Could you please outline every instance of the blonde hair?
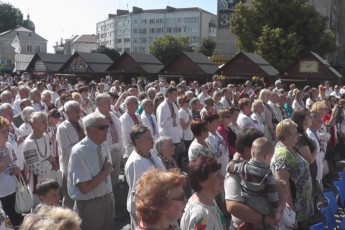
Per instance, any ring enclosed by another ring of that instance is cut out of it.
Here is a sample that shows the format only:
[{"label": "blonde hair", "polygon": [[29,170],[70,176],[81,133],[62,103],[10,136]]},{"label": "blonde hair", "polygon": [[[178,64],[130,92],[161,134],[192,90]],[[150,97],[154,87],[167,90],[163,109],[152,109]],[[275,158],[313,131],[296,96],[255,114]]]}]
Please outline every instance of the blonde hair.
[{"label": "blonde hair", "polygon": [[60,207],[42,206],[37,213],[30,214],[26,216],[22,225],[20,229],[23,230],[73,230],[80,229],[81,220],[79,216],[75,212],[70,209]]},{"label": "blonde hair", "polygon": [[325,100],[321,101],[318,101],[313,104],[311,110],[311,112],[321,113],[328,109],[328,107]]},{"label": "blonde hair", "polygon": [[263,157],[265,154],[269,154],[273,155],[274,151],[274,148],[271,142],[269,142],[267,138],[263,137],[259,137],[261,138],[258,138],[253,142],[251,150],[251,154],[253,158]]},{"label": "blonde hair", "polygon": [[291,135],[292,135],[293,128],[297,130],[298,125],[293,121],[290,119],[284,119],[283,121],[279,122],[276,128],[276,134],[279,140],[286,140],[284,139]]},{"label": "blonde hair", "polygon": [[260,106],[264,106],[263,101],[259,99],[256,99],[252,104],[252,106],[251,111],[254,112],[255,112],[259,105]]}]

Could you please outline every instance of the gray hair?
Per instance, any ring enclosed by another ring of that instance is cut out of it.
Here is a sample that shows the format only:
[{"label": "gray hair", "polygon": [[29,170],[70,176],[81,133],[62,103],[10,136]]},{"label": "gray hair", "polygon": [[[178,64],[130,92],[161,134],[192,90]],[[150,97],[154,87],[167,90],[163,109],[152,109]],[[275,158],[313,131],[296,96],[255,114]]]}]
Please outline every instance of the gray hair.
[{"label": "gray hair", "polygon": [[100,118],[101,119],[106,119],[106,117],[100,113],[95,112],[93,113],[92,113],[86,116],[83,120],[83,124],[86,130],[89,127],[94,126]]},{"label": "gray hair", "polygon": [[271,93],[270,90],[266,89],[262,89],[259,94],[258,100],[259,99],[263,101],[263,102],[267,102]]},{"label": "gray hair", "polygon": [[32,97],[35,93],[39,93],[40,95],[40,92],[38,88],[35,88],[31,90],[30,93],[30,98],[32,98]]},{"label": "gray hair", "polygon": [[152,103],[154,102],[150,99],[144,99],[141,104],[144,109],[146,105],[146,104],[150,102]]},{"label": "gray hair", "polygon": [[105,93],[100,93],[96,96],[95,101],[96,106],[98,106],[103,103],[103,101],[107,100],[111,100],[111,96],[109,94]]},{"label": "gray hair", "polygon": [[30,122],[30,118],[31,114],[35,112],[35,109],[33,107],[29,106],[27,107],[25,107],[22,112],[21,116],[24,122],[28,123]]},{"label": "gray hair", "polygon": [[130,102],[134,100],[138,101],[138,99],[134,96],[130,96],[126,97],[126,99],[124,100],[124,104],[127,106]]},{"label": "gray hair", "polygon": [[190,102],[190,106],[194,105],[198,102],[200,102],[200,100],[199,99],[194,97],[195,98],[192,98]]},{"label": "gray hair", "polygon": [[80,106],[78,102],[74,100],[69,100],[71,101],[68,101],[63,105],[64,109],[66,112],[68,111],[80,109]]},{"label": "gray hair", "polygon": [[41,93],[41,97],[42,99],[46,97],[47,94],[48,96],[48,93],[51,97],[52,96],[51,92],[49,90],[45,90]]},{"label": "gray hair", "polygon": [[194,92],[189,90],[190,91],[186,91],[185,93],[185,96],[192,97],[194,97]]},{"label": "gray hair", "polygon": [[0,116],[2,116],[10,107],[12,110],[12,105],[9,103],[4,103],[0,105]]},{"label": "gray hair", "polygon": [[47,119],[47,116],[45,112],[41,112],[41,111],[39,112],[33,112],[31,115],[30,120],[30,124],[32,125],[45,118]]},{"label": "gray hair", "polygon": [[11,96],[12,98],[12,93],[10,91],[6,90],[2,92],[0,96],[2,102],[4,100],[6,96]]},{"label": "gray hair", "polygon": [[172,140],[170,137],[166,136],[162,136],[160,137],[155,141],[154,145],[154,149],[158,155],[159,153],[160,155],[161,150],[165,147],[167,142],[169,141],[173,141]]}]

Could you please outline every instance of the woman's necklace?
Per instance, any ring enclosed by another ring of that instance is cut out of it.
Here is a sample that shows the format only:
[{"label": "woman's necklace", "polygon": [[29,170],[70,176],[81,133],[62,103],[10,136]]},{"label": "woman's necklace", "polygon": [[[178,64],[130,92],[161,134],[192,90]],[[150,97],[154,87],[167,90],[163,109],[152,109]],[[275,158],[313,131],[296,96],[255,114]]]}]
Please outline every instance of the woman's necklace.
[{"label": "woman's necklace", "polygon": [[40,149],[36,138],[34,134],[34,133],[33,131],[32,135],[37,148],[37,150],[39,154],[42,158],[45,158],[47,155],[47,145],[46,140],[44,135],[43,134],[43,138],[45,146],[44,155],[42,153]]}]

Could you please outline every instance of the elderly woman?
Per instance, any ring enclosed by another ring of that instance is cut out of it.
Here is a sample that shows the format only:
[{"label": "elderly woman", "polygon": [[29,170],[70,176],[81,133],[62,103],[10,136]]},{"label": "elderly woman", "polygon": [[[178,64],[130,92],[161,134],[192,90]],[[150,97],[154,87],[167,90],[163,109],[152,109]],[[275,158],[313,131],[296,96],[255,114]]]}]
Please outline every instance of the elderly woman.
[{"label": "elderly woman", "polygon": [[224,107],[222,103],[220,102],[222,98],[222,93],[220,91],[216,91],[213,93],[213,97],[212,97],[214,101],[214,108],[216,111],[217,112],[222,109],[224,109]]},{"label": "elderly woman", "polygon": [[181,221],[181,230],[200,229],[215,229],[220,230],[225,229],[221,220],[222,213],[215,202],[215,197],[223,190],[224,184],[224,178],[221,173],[221,164],[216,159],[211,157],[201,156],[190,161],[188,168],[188,174],[190,182],[190,185],[195,192],[188,201],[183,215]]},{"label": "elderly woman", "polygon": [[191,129],[195,138],[194,139],[190,146],[188,150],[188,156],[189,160],[191,160],[197,157],[203,156],[207,156],[212,157],[213,153],[209,145],[207,144],[206,139],[208,136],[208,122],[206,121],[197,120],[193,120],[191,124]]},{"label": "elderly woman", "polygon": [[163,137],[160,137],[156,140],[154,145],[154,149],[158,155],[166,169],[167,170],[173,169],[174,168],[178,168],[177,164],[174,158],[173,157],[175,147],[171,138],[169,137],[161,136]]},{"label": "elderly woman", "polygon": [[46,179],[54,179],[58,180],[61,185],[62,179],[62,175],[58,169],[58,165],[56,159],[53,155],[51,147],[49,144],[50,140],[49,136],[45,132],[47,131],[47,127],[48,123],[46,114],[43,112],[34,112],[31,117],[30,122],[32,126],[33,130],[31,134],[26,138],[23,144],[23,151],[25,160],[31,172],[30,178],[29,187],[31,191],[34,195],[34,206],[40,202],[37,197],[35,188],[37,184]]},{"label": "elderly woman", "polygon": [[8,120],[1,116],[0,117],[0,186],[0,200],[6,215],[8,215],[14,227],[19,227],[23,221],[23,217],[19,212],[19,214],[15,212],[15,202],[16,198],[15,194],[16,190],[16,181],[14,176],[18,175],[20,173],[20,169],[16,165],[16,154],[13,150],[11,144],[7,142],[8,140],[8,136],[10,124]]},{"label": "elderly woman", "polygon": [[280,179],[284,181],[290,189],[287,190],[287,205],[296,212],[296,221],[301,229],[308,229],[308,219],[314,213],[312,194],[312,183],[309,168],[309,164],[298,152],[294,147],[296,145],[298,137],[297,124],[290,119],[286,119],[277,124],[276,133],[279,141],[276,145],[275,152],[271,161],[271,169],[277,179]]},{"label": "elderly woman", "polygon": [[167,172],[157,169],[151,169],[143,174],[143,176],[138,180],[135,195],[135,201],[137,209],[137,215],[139,223],[136,230],[159,229],[179,230],[180,229],[177,222],[182,216],[186,202],[183,190],[183,186],[185,179],[183,175],[176,171],[171,171]]},{"label": "elderly woman", "polygon": [[48,109],[48,111],[54,108],[56,108],[54,104],[53,102],[52,104],[52,93],[48,90],[44,90],[41,95],[41,101],[46,104],[46,105]]},{"label": "elderly woman", "polygon": [[260,92],[259,96],[258,100],[259,99],[263,102],[264,106],[263,116],[265,121],[266,121],[267,128],[270,134],[271,135],[267,137],[268,139],[274,141],[276,137],[275,138],[275,133],[273,121],[273,113],[271,108],[268,104],[268,102],[270,98],[271,93],[270,92],[268,89],[262,89]]},{"label": "elderly woman", "polygon": [[21,136],[25,139],[32,131],[32,128],[30,122],[30,117],[33,112],[35,112],[35,109],[33,107],[29,106],[24,108],[21,115],[24,122],[19,128],[18,130],[20,135]]},{"label": "elderly woman", "polygon": [[30,214],[26,216],[22,226],[21,227],[22,230],[39,230],[44,229],[65,230],[80,230],[81,220],[77,213],[69,209],[64,208],[60,207],[42,206],[37,213]]},{"label": "elderly woman", "polygon": [[151,151],[153,147],[153,139],[150,132],[149,128],[145,126],[141,125],[135,125],[130,133],[130,138],[134,146],[134,149],[127,161],[125,167],[125,174],[127,182],[129,186],[129,190],[127,200],[127,209],[130,214],[131,218],[131,229],[135,229],[138,223],[136,215],[136,209],[134,201],[134,193],[136,188],[136,184],[137,180],[141,177],[144,172],[152,168],[158,168],[162,170],[166,170],[164,166],[156,154]]},{"label": "elderly woman", "polygon": [[264,107],[264,105],[262,101],[260,100],[254,100],[254,102],[252,104],[252,111],[251,118],[254,120],[256,128],[257,129],[263,133],[266,138],[270,138],[270,134],[267,127],[266,122],[263,117]]}]

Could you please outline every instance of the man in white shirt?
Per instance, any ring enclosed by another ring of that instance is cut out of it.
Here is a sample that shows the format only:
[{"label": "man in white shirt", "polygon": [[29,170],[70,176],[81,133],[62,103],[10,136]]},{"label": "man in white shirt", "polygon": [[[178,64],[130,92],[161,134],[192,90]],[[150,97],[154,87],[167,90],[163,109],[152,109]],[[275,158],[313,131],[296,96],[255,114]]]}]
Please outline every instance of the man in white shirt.
[{"label": "man in white shirt", "polygon": [[29,98],[30,93],[30,89],[29,87],[25,85],[21,85],[20,87],[19,85],[18,95],[13,104],[13,115],[15,116],[19,114],[21,112],[20,103],[22,99]]},{"label": "man in white shirt", "polygon": [[84,118],[84,124],[87,136],[83,139],[72,148],[68,166],[68,178],[67,182],[68,192],[71,198],[76,202],[75,206],[78,214],[82,220],[82,224],[81,229],[86,230],[113,230],[114,226],[115,204],[114,200],[110,175],[112,171],[111,156],[106,143],[108,127],[107,121],[103,115],[99,113],[93,113]]},{"label": "man in white shirt", "polygon": [[41,111],[46,113],[47,115],[48,109],[45,103],[43,102],[41,102],[41,92],[36,88],[35,88],[30,91],[30,97],[32,102],[32,106],[35,110],[37,112],[41,112]]},{"label": "man in white shirt", "polygon": [[111,177],[113,189],[114,192],[119,178],[120,171],[120,167],[123,155],[125,154],[125,149],[123,145],[123,139],[122,134],[121,123],[119,119],[111,110],[111,96],[106,93],[101,93],[96,96],[95,101],[97,108],[95,112],[100,113],[105,116],[109,126],[108,130],[106,143],[107,143],[111,155],[113,168],[113,172],[111,173]]},{"label": "man in white shirt", "polygon": [[209,97],[211,97],[208,94],[208,88],[205,84],[200,87],[201,91],[201,92],[197,97],[199,100],[202,106],[204,105],[204,100]]},{"label": "man in white shirt", "polygon": [[64,103],[64,109],[67,115],[68,115],[68,119],[65,120],[57,126],[56,140],[58,148],[60,169],[63,175],[62,189],[63,199],[63,207],[66,207],[72,209],[74,205],[74,201],[69,197],[67,189],[67,170],[70,156],[72,147],[80,141],[85,137],[85,133],[80,120],[80,104],[76,101],[72,100]]},{"label": "man in white shirt", "polygon": [[175,103],[177,96],[177,89],[174,87],[168,87],[166,91],[166,97],[164,101],[159,105],[156,112],[157,118],[157,123],[160,136],[167,136],[171,138],[175,146],[175,152],[174,156],[176,160],[179,154],[183,154],[181,141],[180,136],[180,130],[178,111],[177,105]]},{"label": "man in white shirt", "polygon": [[158,139],[159,135],[158,130],[156,118],[153,114],[154,110],[154,105],[151,99],[144,99],[142,102],[142,106],[144,110],[141,115],[142,124],[148,127],[152,136],[154,141]]},{"label": "man in white shirt", "polygon": [[141,124],[141,119],[139,115],[136,112],[138,108],[138,99],[134,96],[127,96],[124,102],[127,111],[120,117],[122,132],[123,144],[126,150],[126,152],[124,156],[124,158],[128,158],[128,157],[131,153],[133,151],[134,147],[129,135],[132,129],[135,125]]},{"label": "man in white shirt", "polygon": [[327,97],[331,95],[332,92],[333,94],[333,88],[332,90],[331,85],[329,81],[325,81],[325,96]]},{"label": "man in white shirt", "polygon": [[268,100],[268,104],[271,108],[273,113],[274,118],[279,122],[283,120],[283,116],[281,111],[279,107],[277,105],[278,101],[279,103],[279,98],[277,93],[275,92],[271,92],[271,96],[269,102]]}]

